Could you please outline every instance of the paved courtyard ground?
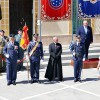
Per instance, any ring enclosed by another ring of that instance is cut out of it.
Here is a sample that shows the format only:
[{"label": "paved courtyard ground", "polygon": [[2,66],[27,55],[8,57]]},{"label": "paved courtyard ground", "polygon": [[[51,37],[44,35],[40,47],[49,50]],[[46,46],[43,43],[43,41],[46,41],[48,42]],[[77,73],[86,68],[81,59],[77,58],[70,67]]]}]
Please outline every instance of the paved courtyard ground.
[{"label": "paved courtyard ground", "polygon": [[[57,81],[50,82],[46,79],[44,78],[45,72],[49,57],[49,54],[48,47],[45,47],[44,50],[45,51],[44,58],[45,59],[43,63],[42,61],[42,65],[40,71],[40,76],[41,84],[38,83],[30,84],[30,82],[28,82],[28,74],[26,70],[18,72],[17,79],[16,83],[17,82],[16,86],[12,85],[11,86],[7,86],[6,77],[6,73],[2,73],[2,75],[0,75],[0,100],[100,100],[100,79],[97,77],[99,76],[98,72],[96,68],[87,69],[83,69],[82,72],[82,83],[76,82],[78,83],[74,83],[73,80],[73,68],[74,67],[70,66],[70,60],[72,57],[72,56],[69,50],[69,46],[63,46],[62,61],[63,69],[63,73],[64,81],[62,82],[55,82]],[[98,58],[100,54],[100,44],[92,44],[89,51],[89,58]]]},{"label": "paved courtyard ground", "polygon": [[45,72],[45,67],[44,69],[40,69],[40,76],[41,84],[38,83],[30,84],[28,81],[27,71],[23,71],[19,72],[18,71],[17,82],[16,86],[13,85],[9,86],[6,85],[6,77],[5,73],[2,73],[2,76],[0,76],[0,100],[100,100],[100,80],[98,78],[98,71],[95,69],[84,69],[82,72],[82,83],[76,82],[78,83],[74,83],[73,80],[73,68],[70,66],[63,66],[63,71],[64,81],[62,82],[55,82],[57,81],[49,82],[48,80],[44,78]]}]

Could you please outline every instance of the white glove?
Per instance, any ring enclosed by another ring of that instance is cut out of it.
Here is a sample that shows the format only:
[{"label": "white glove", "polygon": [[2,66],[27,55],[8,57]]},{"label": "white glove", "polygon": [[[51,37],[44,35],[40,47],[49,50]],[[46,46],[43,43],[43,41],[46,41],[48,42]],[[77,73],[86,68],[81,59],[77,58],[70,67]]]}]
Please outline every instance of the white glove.
[{"label": "white glove", "polygon": [[40,64],[43,64],[44,60],[42,58],[40,61]]},{"label": "white glove", "polygon": [[17,60],[17,63],[21,62],[19,61],[21,60]]},{"label": "white glove", "polygon": [[100,61],[100,57],[99,55],[99,59]]},{"label": "white glove", "polygon": [[75,56],[75,52],[73,52],[73,56]]},{"label": "white glove", "polygon": [[85,61],[85,58],[83,58],[83,61]]},{"label": "white glove", "polygon": [[40,61],[42,64],[44,61],[44,57],[42,57]]},{"label": "white glove", "polygon": [[26,61],[29,61],[29,57],[30,56],[26,55]]},{"label": "white glove", "polygon": [[9,58],[9,54],[5,54],[5,57],[8,58]]}]

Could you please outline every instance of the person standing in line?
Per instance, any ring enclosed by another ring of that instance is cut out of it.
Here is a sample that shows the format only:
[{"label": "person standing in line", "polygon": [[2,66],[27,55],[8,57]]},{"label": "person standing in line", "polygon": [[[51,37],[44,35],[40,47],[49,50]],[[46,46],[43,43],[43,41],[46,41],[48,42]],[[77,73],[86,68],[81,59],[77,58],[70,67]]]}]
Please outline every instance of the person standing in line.
[{"label": "person standing in line", "polygon": [[[20,43],[22,36],[23,31],[20,29],[18,29],[18,33],[19,34],[15,35],[15,41],[19,44],[20,56],[20,60],[22,60],[24,56],[24,50],[20,47]],[[19,63],[18,64],[17,66],[18,68],[17,67],[18,71],[20,71],[24,68],[23,65],[23,61]]]},{"label": "person standing in line", "polygon": [[76,36],[76,41],[70,46],[70,50],[73,56],[74,66],[74,82],[78,82],[77,81],[81,82],[81,73],[83,62],[83,57],[85,53],[85,45],[81,42],[81,38],[78,34],[78,36]]},{"label": "person standing in line", "polygon": [[63,77],[62,66],[61,56],[62,52],[62,46],[59,42],[58,44],[58,37],[53,37],[53,44],[52,42],[49,46],[49,53],[50,55],[47,67],[45,75],[46,76],[44,77],[49,79],[49,81],[55,80],[57,78],[58,81],[63,81]]},{"label": "person standing in line", "polygon": [[42,42],[38,41],[38,34],[33,34],[33,39],[34,40],[30,41],[28,48],[28,52],[30,63],[30,70],[31,80],[31,84],[36,82],[39,83],[40,82],[39,79],[39,74],[40,64],[40,60],[43,59],[43,47]]},{"label": "person standing in line", "polygon": [[90,44],[93,42],[93,36],[92,29],[89,25],[88,27],[88,23],[87,20],[84,20],[83,22],[83,26],[81,26],[78,30],[77,35],[80,35],[81,39],[81,43],[82,41],[85,45],[86,52],[85,56],[85,60],[88,60],[88,52]]},{"label": "person standing in line", "polygon": [[7,79],[7,84],[8,86],[12,84],[15,85],[16,85],[17,71],[17,62],[19,58],[19,54],[20,56],[19,51],[19,44],[16,42],[15,41],[14,34],[10,34],[9,39],[9,43],[8,41],[3,50],[3,52],[6,58],[6,65]]},{"label": "person standing in line", "polygon": [[5,58],[3,54],[3,49],[5,45],[8,41],[8,37],[4,35],[6,34],[5,33],[4,30],[0,30],[0,57],[1,55],[0,60],[0,71],[5,71],[6,65],[5,61],[3,61]]}]

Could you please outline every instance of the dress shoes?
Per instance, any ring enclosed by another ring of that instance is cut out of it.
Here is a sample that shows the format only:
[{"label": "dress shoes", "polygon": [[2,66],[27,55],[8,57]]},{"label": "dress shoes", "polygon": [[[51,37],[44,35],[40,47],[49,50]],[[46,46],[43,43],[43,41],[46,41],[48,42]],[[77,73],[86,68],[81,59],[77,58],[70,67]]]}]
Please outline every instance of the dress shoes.
[{"label": "dress shoes", "polygon": [[82,80],[80,79],[77,80],[80,82],[82,82]]},{"label": "dress shoes", "polygon": [[14,85],[16,85],[16,82],[11,83]]},{"label": "dress shoes", "polygon": [[38,80],[35,82],[40,84],[41,82],[42,81]]},{"label": "dress shoes", "polygon": [[31,80],[30,83],[33,84],[34,82],[34,80]]},{"label": "dress shoes", "polygon": [[8,86],[12,84],[11,82],[8,82],[7,85]]},{"label": "dress shoes", "polygon": [[74,78],[74,82],[77,82],[79,80],[75,79]]},{"label": "dress shoes", "polygon": [[49,79],[50,83],[52,80],[53,79]]}]

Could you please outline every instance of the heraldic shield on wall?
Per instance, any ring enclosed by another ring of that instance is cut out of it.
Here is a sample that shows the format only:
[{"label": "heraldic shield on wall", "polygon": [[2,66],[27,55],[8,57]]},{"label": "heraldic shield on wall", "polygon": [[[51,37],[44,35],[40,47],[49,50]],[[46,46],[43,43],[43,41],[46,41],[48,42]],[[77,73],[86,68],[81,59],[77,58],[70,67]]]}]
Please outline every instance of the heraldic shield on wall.
[{"label": "heraldic shield on wall", "polygon": [[71,19],[71,0],[41,0],[41,20],[46,21],[50,21],[63,20],[67,20]]},{"label": "heraldic shield on wall", "polygon": [[90,18],[95,17],[96,18],[100,17],[100,0],[78,0],[78,17],[81,18]]}]

